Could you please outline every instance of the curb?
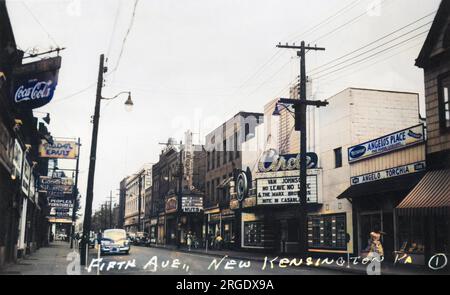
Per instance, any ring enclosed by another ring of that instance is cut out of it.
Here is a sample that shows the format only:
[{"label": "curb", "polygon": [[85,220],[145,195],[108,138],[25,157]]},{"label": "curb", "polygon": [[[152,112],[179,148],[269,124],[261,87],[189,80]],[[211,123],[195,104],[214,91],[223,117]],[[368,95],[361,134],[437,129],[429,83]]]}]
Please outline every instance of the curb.
[{"label": "curb", "polygon": [[[161,249],[169,251],[175,251],[185,253],[204,255],[215,257],[222,258],[227,255],[227,257],[232,259],[247,260],[258,262],[263,262],[265,258],[250,257],[231,255],[224,253],[224,255],[214,253],[210,253],[195,251],[189,251],[185,249],[172,249],[168,247],[161,246],[157,246],[153,245],[148,248],[154,248]],[[331,267],[324,265],[317,267],[312,266],[302,265],[302,267],[312,269],[318,269],[322,268],[326,270],[333,270],[331,271],[350,273],[360,275],[367,275],[366,270],[359,270],[354,268],[342,267]],[[276,256],[271,257],[275,258]]]}]

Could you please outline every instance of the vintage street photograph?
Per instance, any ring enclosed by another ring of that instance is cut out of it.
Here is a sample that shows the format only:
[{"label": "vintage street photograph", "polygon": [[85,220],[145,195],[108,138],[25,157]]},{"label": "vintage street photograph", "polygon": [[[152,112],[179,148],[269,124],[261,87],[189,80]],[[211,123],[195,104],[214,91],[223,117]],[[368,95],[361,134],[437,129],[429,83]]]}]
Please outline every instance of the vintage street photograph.
[{"label": "vintage street photograph", "polygon": [[182,295],[188,292],[219,294],[233,291],[280,292],[282,278],[292,285],[298,284],[298,276],[449,276],[450,242],[450,0],[69,0],[0,0],[0,277],[23,276],[146,276],[158,285],[158,277],[173,277],[167,288]]}]

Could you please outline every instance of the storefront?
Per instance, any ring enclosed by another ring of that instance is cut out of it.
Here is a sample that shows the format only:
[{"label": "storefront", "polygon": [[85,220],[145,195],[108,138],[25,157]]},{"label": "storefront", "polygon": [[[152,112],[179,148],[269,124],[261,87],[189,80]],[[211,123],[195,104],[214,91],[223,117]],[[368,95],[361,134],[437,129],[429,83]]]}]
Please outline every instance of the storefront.
[{"label": "storefront", "polygon": [[[259,163],[258,171],[255,175],[249,196],[244,198],[241,205],[237,204],[232,206],[236,210],[240,208],[242,213],[241,224],[241,248],[269,252],[292,254],[296,253],[300,250],[299,213],[300,209],[298,191],[300,187],[299,166],[299,155],[283,155],[271,160],[266,159]],[[307,183],[307,211],[312,213],[317,211],[321,206],[322,194],[322,170],[317,168],[317,155],[308,153],[308,166]]]},{"label": "storefront", "polygon": [[224,248],[234,248],[236,240],[236,216],[234,212],[230,209],[224,209],[220,210],[214,210],[215,213],[209,213],[208,222],[208,232],[210,237],[214,238],[218,236],[221,236],[223,240],[223,244]]},{"label": "storefront", "polygon": [[157,243],[158,233],[158,218],[151,218],[149,223],[150,223],[148,234],[149,232],[149,235],[150,243],[155,244]]},{"label": "storefront", "polygon": [[450,169],[443,169],[441,170],[429,171],[410,193],[396,208],[396,214],[399,231],[398,237],[399,241],[399,254],[406,254],[410,256],[413,264],[417,264],[424,265],[435,255],[439,253],[450,256]]},{"label": "storefront", "polygon": [[164,213],[160,213],[158,218],[157,229],[157,241],[156,243],[160,245],[164,245],[166,243],[165,234],[166,231],[165,230],[166,225],[165,222],[165,215]]},{"label": "storefront", "polygon": [[186,238],[188,234],[192,235],[195,241],[200,241],[203,236],[202,225],[203,227],[203,195],[197,193],[184,191],[181,197],[181,206],[178,205],[178,196],[172,195],[166,198],[165,215],[165,235],[167,244],[178,245],[186,245]]},{"label": "storefront", "polygon": [[348,199],[352,204],[356,227],[355,235],[357,240],[355,250],[356,254],[363,255],[369,251],[370,232],[380,232],[385,258],[390,261],[394,260],[399,247],[399,233],[404,229],[400,229],[395,213],[395,209],[422,178],[426,172],[425,151],[425,138],[423,125],[418,125],[348,148],[348,158],[350,165],[351,176],[349,180],[350,187],[340,195],[337,199]]}]

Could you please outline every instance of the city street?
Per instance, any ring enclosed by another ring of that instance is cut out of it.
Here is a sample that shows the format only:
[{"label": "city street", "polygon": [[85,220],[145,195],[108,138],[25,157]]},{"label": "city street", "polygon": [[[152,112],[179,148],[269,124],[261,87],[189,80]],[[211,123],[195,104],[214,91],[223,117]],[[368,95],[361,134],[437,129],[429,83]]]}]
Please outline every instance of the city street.
[{"label": "city street", "polygon": [[[264,263],[260,261],[236,260],[236,264],[233,269],[225,269],[226,262],[233,263],[231,258],[223,259],[217,271],[213,265],[208,271],[208,268],[214,260],[218,262],[223,258],[197,253],[188,253],[158,248],[152,248],[133,246],[129,255],[107,255],[101,256],[104,266],[100,274],[105,275],[121,274],[134,275],[148,275],[152,274],[163,275],[335,275],[348,274],[326,269],[316,269],[308,267],[295,267],[280,268],[276,265],[272,270],[268,264],[263,270]],[[125,268],[126,263],[135,260],[135,267]],[[114,269],[107,270],[108,264],[116,262]],[[239,267],[240,262],[247,264],[250,267]],[[91,250],[90,260],[97,257],[93,254],[94,250]],[[175,262],[178,258],[179,264],[178,268],[173,267]],[[120,270],[118,264],[121,262],[125,264]],[[95,273],[98,269],[93,266],[91,272]],[[270,255],[269,259],[275,258]],[[144,269],[146,263],[148,267]]]},{"label": "city street", "polygon": [[[450,274],[450,0],[358,0],[210,1],[146,1],[68,0],[64,1],[0,0],[0,275],[55,275],[117,280],[103,275],[170,275],[177,283],[177,290],[202,290],[176,277],[190,275],[213,276],[213,281],[233,282],[235,277],[253,276],[246,282],[258,282],[258,276],[275,276],[303,285],[294,275],[420,276]],[[158,276],[158,288],[165,286]],[[342,281],[333,288],[344,288]]]}]

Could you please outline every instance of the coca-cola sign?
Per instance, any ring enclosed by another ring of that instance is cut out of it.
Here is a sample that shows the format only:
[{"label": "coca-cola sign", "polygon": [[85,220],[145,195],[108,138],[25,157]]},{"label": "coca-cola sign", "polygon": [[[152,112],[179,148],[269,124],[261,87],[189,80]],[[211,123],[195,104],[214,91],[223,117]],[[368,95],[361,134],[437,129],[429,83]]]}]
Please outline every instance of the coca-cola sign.
[{"label": "coca-cola sign", "polygon": [[15,68],[13,72],[14,78],[14,84],[12,96],[16,105],[22,108],[32,109],[41,107],[50,102],[53,97],[58,81],[58,74],[61,62],[61,58],[59,57],[52,58],[27,64],[21,65]]}]

